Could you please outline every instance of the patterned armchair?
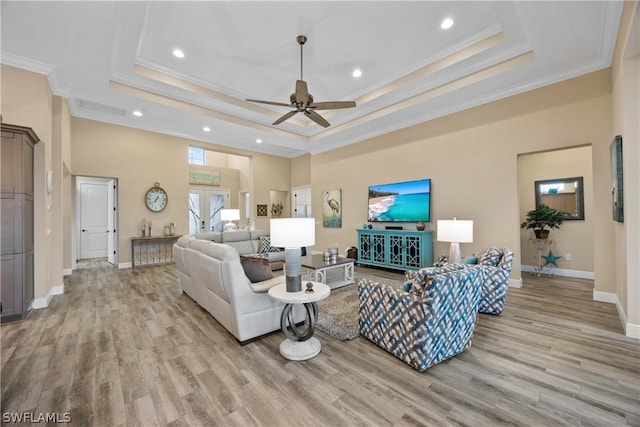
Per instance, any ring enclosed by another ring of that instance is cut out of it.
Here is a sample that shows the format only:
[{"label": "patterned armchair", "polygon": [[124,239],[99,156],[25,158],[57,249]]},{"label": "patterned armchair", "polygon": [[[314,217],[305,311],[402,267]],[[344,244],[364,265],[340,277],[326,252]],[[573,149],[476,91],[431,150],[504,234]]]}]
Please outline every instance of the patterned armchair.
[{"label": "patterned armchair", "polygon": [[505,304],[508,285],[514,258],[514,253],[507,248],[499,248],[491,246],[482,251],[478,258],[478,265],[483,269],[483,281],[479,306],[479,311],[482,313],[498,315],[502,313]]},{"label": "patterned armchair", "polygon": [[360,334],[416,369],[422,371],[463,351],[470,346],[477,315],[482,277],[481,269],[466,269],[432,276],[419,272],[409,292],[385,284],[373,283],[366,280],[359,281],[358,288],[360,306],[359,310]]},{"label": "patterned armchair", "polygon": [[479,313],[498,315],[502,313],[506,300],[506,296],[514,257],[514,253],[507,248],[498,248],[494,246],[489,246],[478,255],[478,265],[462,264],[445,264],[441,266],[424,268],[418,271],[405,271],[405,280],[413,280],[424,270],[428,271],[428,274],[441,274],[451,271],[466,269],[481,269],[483,274],[482,288],[480,296]]}]

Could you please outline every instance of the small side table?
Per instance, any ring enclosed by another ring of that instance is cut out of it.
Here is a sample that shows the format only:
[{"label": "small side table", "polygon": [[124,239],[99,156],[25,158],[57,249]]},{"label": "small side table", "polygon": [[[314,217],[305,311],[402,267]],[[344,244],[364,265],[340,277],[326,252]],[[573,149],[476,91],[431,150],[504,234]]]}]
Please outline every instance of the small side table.
[{"label": "small side table", "polygon": [[535,238],[531,239],[536,247],[536,254],[534,258],[534,263],[533,268],[535,273],[539,276],[544,273],[545,269],[549,270],[548,271],[548,275],[553,276],[553,266],[548,267],[544,264],[542,264],[542,254],[547,250],[548,246],[552,244],[552,240],[546,239],[541,239]]},{"label": "small side table", "polygon": [[[316,356],[321,351],[321,344],[319,340],[313,336],[315,327],[317,320],[317,306],[316,302],[325,298],[330,294],[330,287],[325,284],[318,282],[311,282],[313,285],[313,292],[306,292],[306,284],[309,282],[303,280],[301,292],[286,292],[286,284],[281,284],[270,288],[268,292],[271,297],[279,301],[286,303],[281,316],[281,324],[282,330],[285,336],[285,340],[280,345],[280,354],[286,359],[299,361],[303,360],[307,360]],[[303,304],[305,311],[305,321],[303,326],[296,326],[293,314],[294,304]]]}]

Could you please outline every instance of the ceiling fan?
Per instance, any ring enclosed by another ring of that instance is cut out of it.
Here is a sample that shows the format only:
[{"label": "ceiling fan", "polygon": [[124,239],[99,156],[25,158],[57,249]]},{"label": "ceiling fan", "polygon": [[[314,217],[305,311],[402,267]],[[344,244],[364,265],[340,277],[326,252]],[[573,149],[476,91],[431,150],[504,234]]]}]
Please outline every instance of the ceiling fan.
[{"label": "ceiling fan", "polygon": [[316,110],[326,110],[335,109],[352,108],[356,106],[355,101],[344,101],[314,102],[314,98],[308,91],[307,84],[303,79],[303,46],[307,40],[307,37],[303,35],[298,35],[296,39],[300,47],[300,80],[296,80],[295,92],[290,95],[290,104],[269,101],[249,99],[245,101],[295,108],[276,120],[272,125],[277,125],[287,120],[296,114],[301,112],[318,124],[326,128],[330,126],[329,122],[316,112]]}]

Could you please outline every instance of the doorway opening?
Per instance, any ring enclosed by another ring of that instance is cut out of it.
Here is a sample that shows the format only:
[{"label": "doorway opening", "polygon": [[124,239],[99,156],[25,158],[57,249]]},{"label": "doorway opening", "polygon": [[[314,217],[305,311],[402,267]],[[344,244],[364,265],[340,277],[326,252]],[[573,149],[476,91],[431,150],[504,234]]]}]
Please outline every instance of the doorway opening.
[{"label": "doorway opening", "polygon": [[82,260],[104,258],[111,264],[117,265],[118,256],[117,217],[117,178],[75,176],[76,223],[75,231],[76,237],[75,260]]},{"label": "doorway opening", "polygon": [[[592,147],[587,145],[540,152],[519,154],[517,159],[518,179],[519,219],[523,222],[527,213],[541,203],[568,212],[560,228],[552,230],[547,239],[537,239],[531,230],[520,229],[521,272],[544,274],[594,280],[594,243],[593,174]],[[569,189],[562,189],[559,184],[567,180],[567,177],[572,177]],[[544,191],[541,184],[546,184],[554,182],[553,191]],[[579,189],[574,185],[579,181]]]}]

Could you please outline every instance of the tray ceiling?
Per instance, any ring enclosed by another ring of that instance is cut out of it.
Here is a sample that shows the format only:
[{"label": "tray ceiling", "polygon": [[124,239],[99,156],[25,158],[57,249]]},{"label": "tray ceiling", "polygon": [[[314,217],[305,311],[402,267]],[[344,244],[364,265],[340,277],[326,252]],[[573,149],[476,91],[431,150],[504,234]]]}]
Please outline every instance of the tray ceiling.
[{"label": "tray ceiling", "polygon": [[[184,137],[198,141],[289,157],[325,151],[610,66],[623,2],[451,2],[222,2],[1,2],[1,62],[47,75],[54,94],[68,98],[72,116],[80,117]],[[300,75],[300,48],[295,39],[299,33],[309,37],[304,49],[304,78],[316,101],[356,100],[357,108],[322,112],[332,125],[324,129],[300,114],[276,127],[270,124],[289,109],[246,102],[246,97],[287,103]],[[441,21],[449,16],[455,23],[448,31],[440,28]],[[180,47],[185,58],[176,58],[171,52]],[[360,78],[351,76],[356,67],[363,72]],[[142,117],[133,116],[134,109],[144,112]]]}]

